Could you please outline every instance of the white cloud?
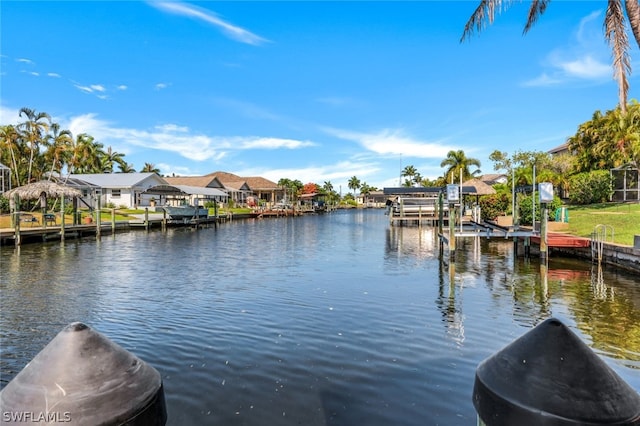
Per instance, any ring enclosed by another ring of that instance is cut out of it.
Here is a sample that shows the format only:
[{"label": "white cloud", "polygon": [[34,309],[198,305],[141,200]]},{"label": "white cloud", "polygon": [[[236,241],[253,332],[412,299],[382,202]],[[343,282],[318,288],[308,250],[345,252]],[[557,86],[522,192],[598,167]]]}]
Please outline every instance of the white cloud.
[{"label": "white cloud", "polygon": [[115,88],[118,90],[119,90],[123,91],[128,89],[129,88],[125,85],[119,85]]},{"label": "white cloud", "polygon": [[221,30],[226,36],[242,43],[253,45],[259,45],[269,41],[247,30],[229,23],[221,19],[215,13],[203,8],[178,2],[157,2],[149,1],[148,4],[156,8],[169,13],[180,15],[206,22],[215,26]]},{"label": "white cloud", "polygon": [[608,59],[610,55],[602,34],[601,25],[597,18],[601,16],[601,11],[595,11],[582,19],[572,38],[565,45],[552,50],[546,57],[543,64],[544,71],[537,77],[523,82],[523,86],[549,86],[578,81],[603,81],[611,78],[613,72]]},{"label": "white cloud", "polygon": [[290,139],[271,138],[263,137],[257,137],[255,138],[233,138],[237,139],[238,145],[241,149],[277,149],[281,148],[294,149],[312,146],[316,144],[309,141],[302,141]]},{"label": "white cloud", "polygon": [[7,108],[7,107],[0,105],[0,124],[5,125],[9,124],[16,125],[22,121],[20,118],[18,109]]},{"label": "white cloud", "polygon": [[72,81],[73,85],[78,89],[83,92],[89,94],[96,94],[97,98],[105,99],[108,97],[102,93],[107,91],[104,86],[99,84],[93,84],[88,86],[77,83]]},{"label": "white cloud", "polygon": [[525,86],[531,86],[529,87],[542,86],[540,87],[556,85],[562,83],[563,80],[559,78],[553,77],[549,75],[544,71],[541,75],[533,79],[527,81],[522,84]]},{"label": "white cloud", "polygon": [[338,138],[355,142],[368,150],[380,155],[400,155],[409,157],[426,158],[443,158],[453,148],[444,144],[443,141],[437,141],[429,142],[414,139],[405,135],[402,130],[398,130],[384,129],[376,133],[363,133],[337,129],[325,128],[326,132]]},{"label": "white cloud", "polygon": [[185,133],[189,131],[189,128],[185,126],[179,126],[175,124],[163,124],[165,125],[160,125],[155,127],[158,131],[163,132],[181,132]]},{"label": "white cloud", "polygon": [[73,118],[66,127],[75,135],[82,133],[89,133],[96,140],[106,145],[128,146],[129,148],[120,148],[121,152],[125,152],[135,147],[170,152],[194,161],[219,160],[226,156],[229,152],[247,150],[298,149],[313,145],[311,142],[280,138],[266,138],[250,136],[235,136],[231,137],[211,136],[193,133],[188,127],[171,124],[159,125],[150,130],[144,130],[121,128],[116,127],[105,121],[98,119],[96,114],[86,114]]},{"label": "white cloud", "polygon": [[565,72],[567,76],[575,77],[585,79],[599,79],[603,77],[609,77],[612,73],[611,66],[601,62],[588,55],[571,61],[558,63],[557,66]]},{"label": "white cloud", "polygon": [[61,76],[60,74],[52,72],[48,72],[50,73],[47,73],[47,76],[54,78],[60,78]]},{"label": "white cloud", "polygon": [[158,83],[155,85],[155,89],[157,90],[161,90],[164,89],[168,87],[168,84],[166,83]]},{"label": "white cloud", "polygon": [[15,61],[26,64],[33,65],[35,64],[32,60],[24,58],[19,58]]}]

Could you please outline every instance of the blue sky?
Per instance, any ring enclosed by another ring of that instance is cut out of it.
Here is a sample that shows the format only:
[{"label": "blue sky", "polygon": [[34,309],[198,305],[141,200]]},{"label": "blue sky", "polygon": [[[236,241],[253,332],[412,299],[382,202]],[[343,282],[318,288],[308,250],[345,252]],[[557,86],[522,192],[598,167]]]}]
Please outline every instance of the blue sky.
[{"label": "blue sky", "polygon": [[[434,178],[443,174],[440,164],[450,149],[459,149],[482,162],[482,173],[495,172],[488,156],[495,148],[510,153],[520,150],[546,151],[562,143],[597,110],[607,111],[617,106],[617,86],[613,78],[609,49],[602,36],[605,1],[554,1],[528,35],[522,35],[528,4],[516,3],[471,40],[460,43],[463,27],[479,2],[475,1],[347,2],[302,1],[256,2],[30,1],[1,1],[0,124],[18,123],[17,111],[24,106],[46,113],[74,134],[85,133],[126,156],[138,171],[147,162],[155,164],[163,174],[200,175],[221,170],[244,176],[264,176],[276,182],[284,177],[322,184],[329,181],[344,194],[351,175],[375,187],[398,186],[401,167],[413,164],[423,176]],[[639,80],[631,75],[629,98],[635,98]],[[632,50],[633,66],[639,56]]]}]

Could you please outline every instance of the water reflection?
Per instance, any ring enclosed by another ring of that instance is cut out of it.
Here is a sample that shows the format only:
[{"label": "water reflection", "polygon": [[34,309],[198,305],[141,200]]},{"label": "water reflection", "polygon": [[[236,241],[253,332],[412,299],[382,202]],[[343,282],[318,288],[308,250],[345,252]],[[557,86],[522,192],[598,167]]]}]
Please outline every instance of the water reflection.
[{"label": "water reflection", "polygon": [[470,397],[477,364],[550,315],[560,317],[609,360],[632,386],[640,390],[637,341],[640,306],[640,290],[631,276],[602,269],[593,283],[591,265],[553,258],[542,268],[538,259],[514,258],[512,242],[482,238],[459,240],[455,262],[440,248],[434,230],[428,227],[391,227],[381,210],[336,212],[329,215],[236,222],[213,229],[134,232],[96,241],[75,241],[1,249],[0,288],[2,292],[0,326],[2,336],[1,371],[2,386],[65,325],[74,320],[84,321],[157,368],[162,374],[166,392],[170,425],[199,424],[249,425],[344,424],[388,425],[473,424],[476,415]]},{"label": "water reflection", "polygon": [[462,298],[463,289],[481,282],[490,289],[493,302],[496,306],[512,305],[513,320],[525,327],[532,327],[552,316],[564,318],[574,318],[576,328],[596,351],[606,356],[614,358],[630,368],[640,368],[640,285],[623,271],[607,270],[600,265],[564,258],[553,258],[541,263],[538,258],[519,258],[514,255],[512,242],[483,239],[479,237],[458,240],[455,262],[450,262],[446,249],[436,252],[438,244],[433,244],[433,230],[416,227],[391,227],[387,231],[387,243],[388,257],[399,256],[413,256],[417,258],[437,257],[439,261],[439,290],[436,305],[443,315],[443,320],[447,326],[447,334],[460,344],[464,342],[464,320]]}]

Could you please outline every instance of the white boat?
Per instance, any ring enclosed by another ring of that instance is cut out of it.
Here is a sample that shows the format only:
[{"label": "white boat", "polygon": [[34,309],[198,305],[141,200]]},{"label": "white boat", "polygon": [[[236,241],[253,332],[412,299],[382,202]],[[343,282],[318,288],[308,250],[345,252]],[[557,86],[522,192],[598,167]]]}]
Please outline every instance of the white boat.
[{"label": "white boat", "polygon": [[168,216],[170,220],[180,220],[200,218],[206,218],[208,215],[208,209],[200,206],[197,207],[188,205],[182,206],[163,206],[162,208],[166,211]]}]

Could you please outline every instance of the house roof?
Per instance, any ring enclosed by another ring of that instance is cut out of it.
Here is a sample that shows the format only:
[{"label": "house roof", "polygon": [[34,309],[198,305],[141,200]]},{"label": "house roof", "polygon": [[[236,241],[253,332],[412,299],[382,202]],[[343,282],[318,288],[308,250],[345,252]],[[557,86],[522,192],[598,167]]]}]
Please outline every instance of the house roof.
[{"label": "house roof", "polygon": [[217,178],[219,182],[223,185],[225,189],[238,191],[245,190],[250,190],[250,188],[246,181],[246,179],[231,173],[218,171],[218,172],[211,173],[205,176]]},{"label": "house roof", "polygon": [[[463,183],[463,193],[475,195],[488,195],[496,193],[495,189],[481,180],[476,178],[473,178]],[[475,190],[464,189],[472,186]]]},{"label": "house roof", "polygon": [[253,190],[276,190],[281,189],[277,184],[265,178],[261,177],[246,177],[245,179],[249,187]]},{"label": "house roof", "polygon": [[568,143],[564,143],[548,151],[549,154],[555,155],[570,151],[569,150]]},{"label": "house roof", "polygon": [[129,188],[137,186],[141,186],[143,182],[148,181],[149,183],[153,182],[157,182],[156,184],[166,183],[164,179],[155,173],[106,173],[102,174],[71,174],[71,178],[79,179],[94,185],[104,188]]},{"label": "house roof", "polygon": [[497,183],[501,180],[507,181],[508,179],[507,175],[503,174],[486,174],[482,176],[481,175],[480,180],[483,182],[490,185],[496,183]]},{"label": "house roof", "polygon": [[172,185],[184,185],[196,187],[201,187],[220,188],[224,186],[217,177],[208,175],[206,176],[195,176],[173,177],[164,177],[165,181]]},{"label": "house roof", "polygon": [[185,193],[192,195],[216,196],[221,197],[228,197],[227,193],[219,189],[206,187],[199,187],[184,185],[174,185]]},{"label": "house roof", "polygon": [[209,196],[228,197],[228,194],[216,188],[199,187],[184,185],[171,185],[161,184],[150,187],[144,193],[155,195],[196,195]]}]

